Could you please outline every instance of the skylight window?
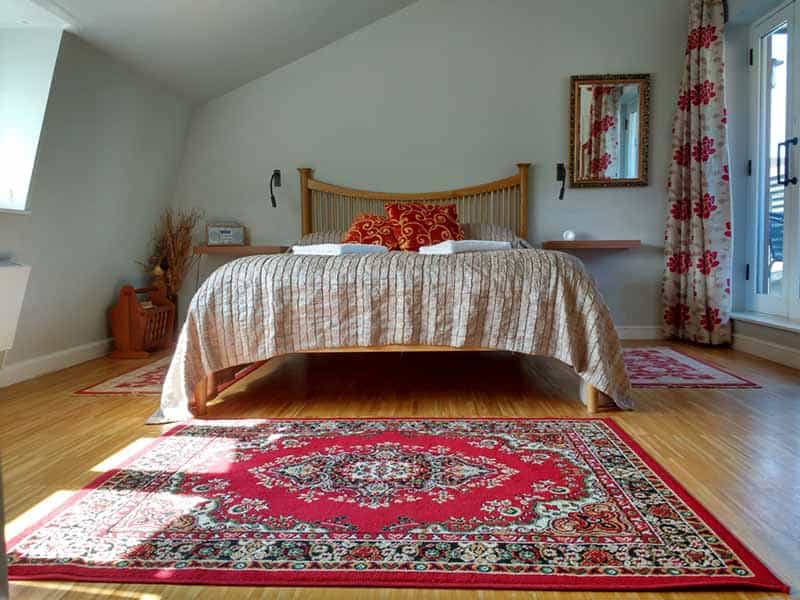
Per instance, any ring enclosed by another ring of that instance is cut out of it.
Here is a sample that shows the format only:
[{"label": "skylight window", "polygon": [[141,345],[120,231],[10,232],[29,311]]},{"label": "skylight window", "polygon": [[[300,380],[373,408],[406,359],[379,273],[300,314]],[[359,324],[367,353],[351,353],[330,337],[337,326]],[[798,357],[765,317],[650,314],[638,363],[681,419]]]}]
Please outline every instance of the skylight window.
[{"label": "skylight window", "polygon": [[0,28],[0,211],[26,211],[30,186],[62,32],[54,28]]}]

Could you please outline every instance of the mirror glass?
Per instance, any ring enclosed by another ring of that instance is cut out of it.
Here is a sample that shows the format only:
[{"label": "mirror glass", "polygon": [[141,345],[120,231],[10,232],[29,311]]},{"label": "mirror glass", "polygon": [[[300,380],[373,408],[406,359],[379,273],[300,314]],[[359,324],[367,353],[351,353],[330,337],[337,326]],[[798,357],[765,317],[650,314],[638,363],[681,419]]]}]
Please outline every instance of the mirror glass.
[{"label": "mirror glass", "polygon": [[647,134],[649,85],[648,76],[606,76],[573,76],[571,122],[571,182],[574,187],[647,185]]}]

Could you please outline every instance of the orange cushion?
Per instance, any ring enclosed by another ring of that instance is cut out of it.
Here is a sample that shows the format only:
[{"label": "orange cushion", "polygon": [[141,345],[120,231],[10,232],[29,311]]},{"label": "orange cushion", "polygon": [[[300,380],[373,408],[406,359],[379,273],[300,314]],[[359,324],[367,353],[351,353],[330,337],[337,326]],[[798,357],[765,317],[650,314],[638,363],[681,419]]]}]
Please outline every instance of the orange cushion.
[{"label": "orange cushion", "polygon": [[385,209],[394,229],[394,233],[401,250],[417,251],[421,247],[435,244],[448,240],[464,240],[464,233],[459,223],[455,204],[441,205],[429,205],[411,202],[411,203],[386,204]]},{"label": "orange cushion", "polygon": [[397,250],[399,246],[397,242],[392,224],[388,217],[363,213],[356,216],[347,232],[342,240],[342,243],[354,243],[380,245],[386,246],[389,250]]}]

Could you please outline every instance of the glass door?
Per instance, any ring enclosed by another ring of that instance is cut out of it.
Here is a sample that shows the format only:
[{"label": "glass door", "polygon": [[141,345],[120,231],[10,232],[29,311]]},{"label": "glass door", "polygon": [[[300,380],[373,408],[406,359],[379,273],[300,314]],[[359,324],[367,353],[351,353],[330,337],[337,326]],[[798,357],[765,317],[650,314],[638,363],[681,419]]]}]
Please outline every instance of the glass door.
[{"label": "glass door", "polygon": [[753,54],[756,125],[753,162],[754,196],[751,225],[755,229],[752,252],[749,263],[750,288],[748,296],[750,310],[788,317],[793,316],[796,311],[800,294],[796,265],[798,258],[796,228],[798,188],[797,157],[800,152],[797,135],[796,82],[795,3],[791,3],[756,24],[753,28]]}]

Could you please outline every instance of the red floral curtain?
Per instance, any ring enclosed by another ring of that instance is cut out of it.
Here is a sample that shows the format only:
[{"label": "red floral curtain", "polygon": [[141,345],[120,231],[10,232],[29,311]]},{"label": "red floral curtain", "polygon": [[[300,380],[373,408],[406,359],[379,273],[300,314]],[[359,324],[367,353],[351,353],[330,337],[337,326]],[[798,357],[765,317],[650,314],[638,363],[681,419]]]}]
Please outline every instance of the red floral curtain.
[{"label": "red floral curtain", "polygon": [[731,216],[724,83],[724,0],[689,0],[689,32],[686,50],[686,62],[673,125],[673,157],[669,174],[667,219],[665,237],[665,270],[663,292],[665,333],[672,337],[708,344],[730,343]]}]

